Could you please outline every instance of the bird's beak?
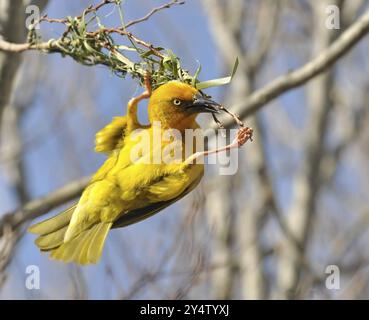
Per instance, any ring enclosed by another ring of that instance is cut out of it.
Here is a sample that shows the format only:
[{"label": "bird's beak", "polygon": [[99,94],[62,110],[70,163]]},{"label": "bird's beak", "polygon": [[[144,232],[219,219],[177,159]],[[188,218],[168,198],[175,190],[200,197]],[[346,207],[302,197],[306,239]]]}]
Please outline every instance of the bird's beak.
[{"label": "bird's beak", "polygon": [[200,94],[195,95],[195,96],[191,106],[191,111],[198,113],[219,113],[221,109],[221,105],[218,103],[212,100],[207,98]]}]

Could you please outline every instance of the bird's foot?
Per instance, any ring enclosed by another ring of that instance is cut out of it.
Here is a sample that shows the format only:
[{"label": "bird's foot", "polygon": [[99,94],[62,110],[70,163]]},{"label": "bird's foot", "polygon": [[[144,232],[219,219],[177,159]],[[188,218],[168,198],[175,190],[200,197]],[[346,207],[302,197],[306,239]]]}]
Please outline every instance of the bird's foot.
[{"label": "bird's foot", "polygon": [[245,144],[248,140],[253,141],[252,139],[253,133],[253,129],[249,127],[242,127],[244,128],[240,128],[234,140],[231,145],[231,146],[240,147]]}]

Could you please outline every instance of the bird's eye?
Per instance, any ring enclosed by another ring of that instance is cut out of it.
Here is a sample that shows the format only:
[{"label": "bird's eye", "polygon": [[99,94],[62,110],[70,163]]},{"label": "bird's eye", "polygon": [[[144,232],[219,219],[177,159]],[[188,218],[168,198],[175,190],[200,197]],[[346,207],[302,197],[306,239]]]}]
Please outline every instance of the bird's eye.
[{"label": "bird's eye", "polygon": [[177,106],[181,105],[181,100],[177,99],[174,99],[173,102],[173,104]]}]

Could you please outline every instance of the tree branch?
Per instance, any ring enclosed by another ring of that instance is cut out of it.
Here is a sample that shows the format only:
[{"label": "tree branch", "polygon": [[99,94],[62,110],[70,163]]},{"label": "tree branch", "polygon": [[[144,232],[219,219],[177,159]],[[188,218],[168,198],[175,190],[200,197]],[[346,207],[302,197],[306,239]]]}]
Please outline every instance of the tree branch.
[{"label": "tree branch", "polygon": [[27,221],[35,218],[47,213],[58,206],[76,198],[81,194],[83,190],[87,185],[91,177],[85,177],[72,182],[53,192],[52,192],[45,196],[31,201],[27,203],[23,206],[14,211],[5,214],[0,220],[0,238],[3,234],[5,229],[10,228],[16,228],[20,226]]},{"label": "tree branch", "polygon": [[[358,43],[369,31],[369,9],[364,14],[344,32],[340,37],[313,59],[298,69],[279,77],[264,87],[251,94],[243,103],[234,107],[233,111],[239,114],[241,118],[245,118],[256,112],[269,102],[286,92],[303,84],[325,71],[329,68],[339,59]],[[231,121],[225,121],[225,125],[231,125]]]},{"label": "tree branch", "polygon": [[23,43],[18,44],[9,42],[4,40],[5,39],[0,38],[0,51],[16,53],[20,53],[29,50],[44,50],[48,51],[57,50],[57,46],[55,46],[55,41],[45,42],[37,44]]},{"label": "tree branch", "polygon": [[[126,30],[126,28],[147,20],[161,10],[186,3],[182,0],[174,0],[154,8],[149,13],[142,17],[131,21],[127,24],[122,21],[120,27],[105,27],[98,22],[97,12],[106,5],[116,5],[121,18],[123,14],[119,0],[104,0],[97,5],[88,7],[79,15],[73,18],[50,18],[46,15],[42,16],[37,22],[55,23],[64,25],[65,30],[60,38],[44,41],[35,29],[36,22],[30,28],[26,44],[21,42],[25,40],[16,41],[0,35],[0,49],[4,54],[19,53],[30,50],[43,51],[49,53],[59,52],[64,56],[69,56],[81,64],[89,66],[100,65],[108,66],[115,74],[123,78],[128,74],[135,78],[139,78],[142,84],[146,69],[151,69],[153,87],[167,81],[179,78],[189,83],[195,81],[187,71],[181,68],[177,57],[171,56],[171,62],[162,67],[161,63],[168,55],[161,52],[162,48],[157,48]],[[127,51],[135,51],[141,61],[135,62],[126,56]],[[123,36],[119,38],[128,44],[118,43],[113,34]],[[177,64],[178,73],[173,73],[172,63]]]}]

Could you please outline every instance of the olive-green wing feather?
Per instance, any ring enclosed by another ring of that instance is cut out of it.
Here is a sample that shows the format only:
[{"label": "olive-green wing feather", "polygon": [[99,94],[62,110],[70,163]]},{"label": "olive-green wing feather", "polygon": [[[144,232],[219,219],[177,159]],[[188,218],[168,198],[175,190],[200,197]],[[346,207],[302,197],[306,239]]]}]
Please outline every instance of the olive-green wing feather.
[{"label": "olive-green wing feather", "polygon": [[193,181],[191,185],[188,186],[181,194],[174,198],[166,201],[162,201],[154,203],[144,207],[130,211],[125,213],[116,220],[113,224],[112,228],[119,228],[127,226],[135,223],[145,219],[155,214],[164,209],[185,196],[190,192],[197,186],[203,176],[201,174],[197,179]]},{"label": "olive-green wing feather", "polygon": [[70,207],[66,209],[66,210],[55,216],[45,220],[33,225],[28,228],[28,231],[32,233],[42,235],[40,236],[45,236],[49,234],[59,230],[67,226],[68,226],[69,223],[73,213],[76,207],[76,203]]}]

